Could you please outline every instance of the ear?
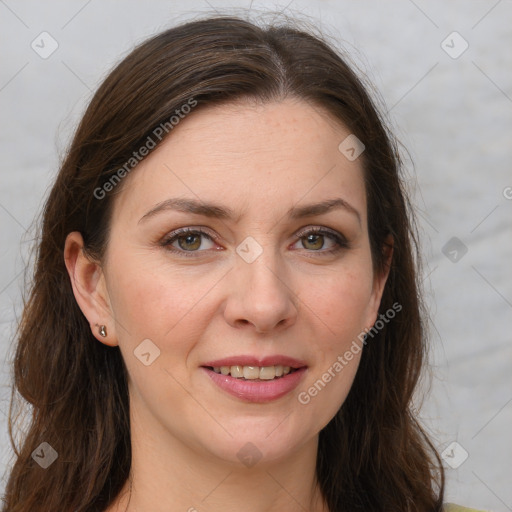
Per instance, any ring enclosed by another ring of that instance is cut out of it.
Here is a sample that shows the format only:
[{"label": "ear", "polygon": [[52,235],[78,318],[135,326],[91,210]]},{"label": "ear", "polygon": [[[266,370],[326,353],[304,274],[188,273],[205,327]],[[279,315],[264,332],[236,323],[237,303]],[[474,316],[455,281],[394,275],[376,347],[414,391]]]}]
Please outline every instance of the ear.
[{"label": "ear", "polygon": [[[110,346],[118,345],[117,338],[115,334],[115,325],[103,271],[99,263],[89,258],[85,253],[82,235],[78,232],[68,233],[65,244],[64,253],[65,264],[70,278],[75,298],[82,312],[89,322],[93,335],[101,342]],[[100,328],[103,324],[106,328],[106,337],[100,335]]]},{"label": "ear", "polygon": [[378,318],[378,313],[383,293],[389,274],[392,262],[394,241],[392,236],[388,234],[383,244],[382,250],[383,262],[382,269],[374,274],[373,285],[370,306],[371,324],[366,327],[371,328]]}]

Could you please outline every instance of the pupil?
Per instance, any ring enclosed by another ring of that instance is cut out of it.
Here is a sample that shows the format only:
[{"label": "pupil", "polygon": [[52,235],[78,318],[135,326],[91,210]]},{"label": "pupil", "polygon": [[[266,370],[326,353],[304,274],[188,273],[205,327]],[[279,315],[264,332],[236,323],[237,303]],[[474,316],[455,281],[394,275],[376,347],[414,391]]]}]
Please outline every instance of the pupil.
[{"label": "pupil", "polygon": [[310,245],[309,246],[304,248],[313,249],[321,249],[323,246],[323,235],[313,234],[311,234],[306,237],[306,245]]},{"label": "pupil", "polygon": [[200,237],[196,234],[189,234],[179,238],[179,242],[180,248],[184,249],[185,250],[194,250],[199,248],[201,244],[201,242]]}]

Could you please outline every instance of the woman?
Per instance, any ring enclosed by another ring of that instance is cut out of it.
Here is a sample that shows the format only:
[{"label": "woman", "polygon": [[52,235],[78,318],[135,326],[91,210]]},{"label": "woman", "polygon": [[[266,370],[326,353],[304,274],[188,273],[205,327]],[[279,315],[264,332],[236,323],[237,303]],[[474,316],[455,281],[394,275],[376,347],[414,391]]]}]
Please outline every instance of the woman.
[{"label": "woman", "polygon": [[112,71],[94,96],[78,128],[45,206],[32,290],[19,327],[14,387],[32,407],[32,418],[6,487],[4,511],[214,511],[242,509],[252,511],[442,511],[444,479],[439,457],[411,410],[411,399],[424,364],[425,342],[412,217],[401,179],[398,149],[362,84],[344,60],[319,38],[288,26],[263,29],[236,17],[210,17],[165,31],[139,46]]}]

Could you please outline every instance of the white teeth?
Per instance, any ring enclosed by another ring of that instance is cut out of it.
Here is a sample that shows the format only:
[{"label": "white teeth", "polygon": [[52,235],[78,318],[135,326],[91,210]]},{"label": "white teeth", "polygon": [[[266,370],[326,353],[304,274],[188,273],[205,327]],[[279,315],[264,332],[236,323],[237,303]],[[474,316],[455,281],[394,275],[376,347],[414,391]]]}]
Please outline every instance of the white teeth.
[{"label": "white teeth", "polygon": [[247,380],[253,380],[258,379],[260,374],[260,370],[259,367],[251,366],[244,366],[243,369],[243,377]]},{"label": "white teeth", "polygon": [[224,375],[230,375],[235,378],[243,378],[247,380],[272,380],[286,375],[291,372],[292,368],[288,366],[284,366],[280,365],[260,367],[254,366],[248,366],[235,365],[231,366],[212,367],[216,373]]},{"label": "white teeth", "polygon": [[243,366],[235,365],[234,365],[230,367],[230,372],[232,377],[239,378],[243,377]]},{"label": "white teeth", "polygon": [[274,379],[277,375],[276,374],[276,368],[273,366],[269,366],[265,367],[261,367],[258,372],[259,374],[259,379],[262,380],[270,380]]}]

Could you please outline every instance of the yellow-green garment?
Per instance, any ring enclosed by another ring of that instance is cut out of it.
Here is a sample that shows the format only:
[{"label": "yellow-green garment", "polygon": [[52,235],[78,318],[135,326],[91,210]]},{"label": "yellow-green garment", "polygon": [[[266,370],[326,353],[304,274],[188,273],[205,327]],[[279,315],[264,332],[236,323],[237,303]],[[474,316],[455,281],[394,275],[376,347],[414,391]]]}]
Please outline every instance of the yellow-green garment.
[{"label": "yellow-green garment", "polygon": [[444,506],[444,512],[483,512],[476,509],[472,509],[453,504],[449,503]]}]

